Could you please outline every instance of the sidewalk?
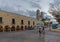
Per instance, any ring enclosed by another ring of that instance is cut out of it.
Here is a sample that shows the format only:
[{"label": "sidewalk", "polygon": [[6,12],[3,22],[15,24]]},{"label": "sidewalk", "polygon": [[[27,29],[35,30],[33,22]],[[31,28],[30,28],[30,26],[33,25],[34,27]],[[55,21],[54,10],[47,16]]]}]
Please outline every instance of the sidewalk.
[{"label": "sidewalk", "polygon": [[52,29],[47,31],[52,32],[60,33],[60,26],[59,24],[57,29],[53,29],[51,28]]},{"label": "sidewalk", "polygon": [[60,33],[60,29],[51,29],[50,33],[51,32],[55,32]]}]

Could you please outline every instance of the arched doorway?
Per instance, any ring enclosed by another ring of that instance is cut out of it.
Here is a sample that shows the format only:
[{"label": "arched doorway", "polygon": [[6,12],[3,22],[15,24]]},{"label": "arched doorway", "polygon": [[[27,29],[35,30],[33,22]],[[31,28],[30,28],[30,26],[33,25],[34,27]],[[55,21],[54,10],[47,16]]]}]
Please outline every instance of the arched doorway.
[{"label": "arched doorway", "polygon": [[27,30],[27,26],[25,26],[25,30]]},{"label": "arched doorway", "polygon": [[10,32],[10,28],[7,24],[4,29],[4,31],[8,32],[9,30]]},{"label": "arched doorway", "polygon": [[28,30],[30,30],[30,26],[28,26]]},{"label": "arched doorway", "polygon": [[21,30],[20,29],[19,25],[17,25],[16,28],[17,31]]},{"label": "arched doorway", "polygon": [[3,32],[3,26],[0,25],[0,32]]},{"label": "arched doorway", "polygon": [[21,30],[23,30],[23,26],[21,26]]},{"label": "arched doorway", "polygon": [[31,30],[35,29],[33,28],[35,27],[31,25]]},{"label": "arched doorway", "polygon": [[15,31],[15,27],[14,24],[11,28],[11,31]]},{"label": "arched doorway", "polygon": [[32,29],[32,26],[31,27]]}]

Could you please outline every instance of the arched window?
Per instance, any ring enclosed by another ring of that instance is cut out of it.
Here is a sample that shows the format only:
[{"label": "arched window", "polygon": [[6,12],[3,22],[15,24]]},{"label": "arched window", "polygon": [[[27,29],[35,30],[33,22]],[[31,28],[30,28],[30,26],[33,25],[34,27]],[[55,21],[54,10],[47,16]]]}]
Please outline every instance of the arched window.
[{"label": "arched window", "polygon": [[33,20],[33,25],[35,25],[35,22]]},{"label": "arched window", "polygon": [[30,25],[30,21],[28,21],[28,25]]},{"label": "arched window", "polygon": [[3,30],[3,26],[0,25],[0,32],[4,31]]},{"label": "arched window", "polygon": [[22,26],[24,23],[24,21],[22,19],[21,22]]},{"label": "arched window", "polygon": [[2,23],[2,17],[0,17],[0,23]]},{"label": "arched window", "polygon": [[15,19],[12,19],[12,24],[15,24]]}]

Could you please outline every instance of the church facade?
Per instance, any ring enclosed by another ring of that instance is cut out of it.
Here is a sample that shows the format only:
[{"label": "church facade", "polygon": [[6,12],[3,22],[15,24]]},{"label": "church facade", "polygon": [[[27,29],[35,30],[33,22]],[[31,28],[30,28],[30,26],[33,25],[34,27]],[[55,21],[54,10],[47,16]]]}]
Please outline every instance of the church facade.
[{"label": "church facade", "polygon": [[24,30],[28,30],[28,28],[30,28],[31,26],[31,28],[35,26],[36,26],[37,19],[25,16],[17,14],[4,11],[0,11],[0,31],[11,31]]}]

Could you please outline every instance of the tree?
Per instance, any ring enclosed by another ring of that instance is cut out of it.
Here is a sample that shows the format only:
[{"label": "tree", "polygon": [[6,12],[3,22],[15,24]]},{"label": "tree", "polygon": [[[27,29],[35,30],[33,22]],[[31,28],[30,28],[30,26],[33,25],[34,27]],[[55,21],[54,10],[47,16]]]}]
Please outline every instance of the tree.
[{"label": "tree", "polygon": [[56,15],[60,13],[60,5],[55,3],[50,3],[49,13],[56,14]]},{"label": "tree", "polygon": [[48,12],[52,14],[52,15],[56,17],[57,20],[60,24],[60,1],[56,0],[53,1],[55,2],[51,3],[50,2],[50,6]]}]

